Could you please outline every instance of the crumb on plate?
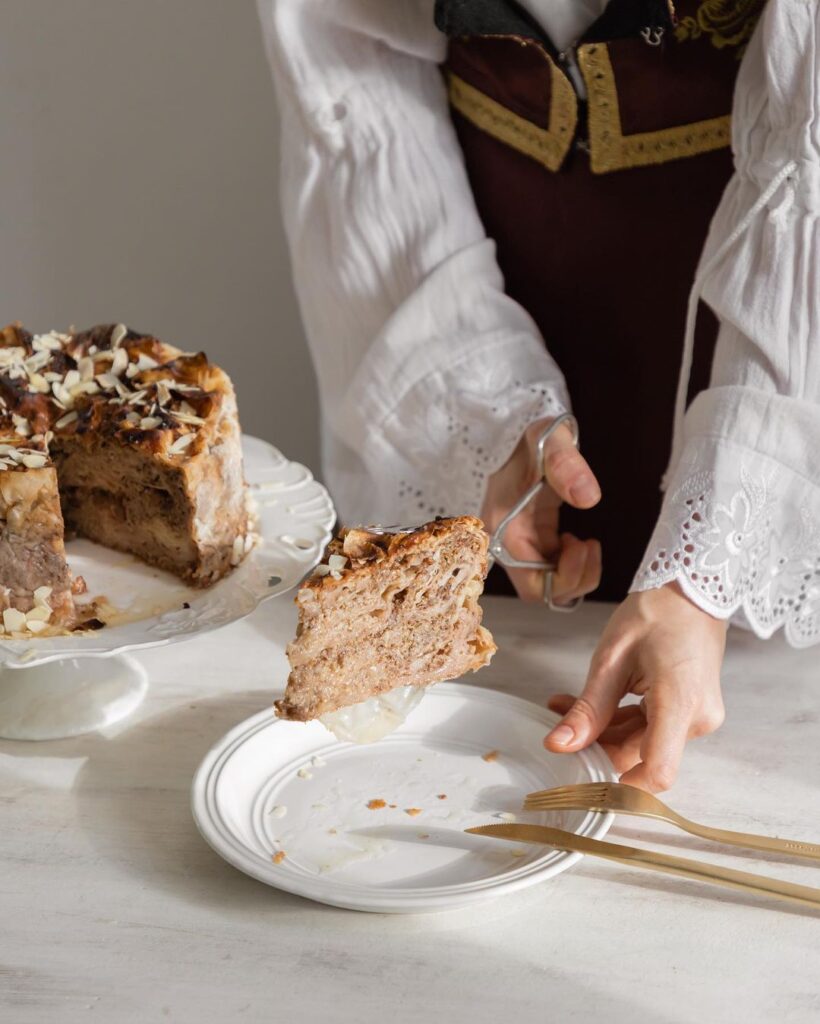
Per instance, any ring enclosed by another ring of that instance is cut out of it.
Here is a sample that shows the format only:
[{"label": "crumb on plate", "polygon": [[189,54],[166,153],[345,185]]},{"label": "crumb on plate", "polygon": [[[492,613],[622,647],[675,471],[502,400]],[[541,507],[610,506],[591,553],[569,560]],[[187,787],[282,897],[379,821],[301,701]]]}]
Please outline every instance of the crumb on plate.
[{"label": "crumb on plate", "polygon": [[278,865],[282,863],[287,855],[281,850],[274,853],[271,858],[273,863]]},{"label": "crumb on plate", "polygon": [[437,799],[440,800],[446,800],[447,798],[447,794],[442,793],[437,795]]},{"label": "crumb on plate", "polygon": [[413,807],[405,809],[405,813],[410,816],[416,816],[422,813],[422,811],[420,808]]},{"label": "crumb on plate", "polygon": [[372,799],[367,803],[367,808],[371,810],[383,809],[387,806],[386,802],[382,799]]},{"label": "crumb on plate", "polygon": [[495,749],[490,751],[489,751],[482,755],[482,759],[486,762],[492,762],[497,760],[499,756],[499,751]]}]

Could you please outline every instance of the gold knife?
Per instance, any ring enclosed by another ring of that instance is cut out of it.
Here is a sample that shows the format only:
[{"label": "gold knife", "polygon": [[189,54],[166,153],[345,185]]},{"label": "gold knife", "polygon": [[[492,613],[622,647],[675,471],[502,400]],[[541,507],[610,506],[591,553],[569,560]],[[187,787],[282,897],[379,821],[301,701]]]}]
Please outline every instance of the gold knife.
[{"label": "gold knife", "polygon": [[810,906],[820,909],[820,889],[774,879],[764,876],[634,847],[593,839],[551,827],[522,824],[494,824],[466,829],[467,833],[512,841],[547,845],[560,849],[595,856],[627,865],[670,874]]}]

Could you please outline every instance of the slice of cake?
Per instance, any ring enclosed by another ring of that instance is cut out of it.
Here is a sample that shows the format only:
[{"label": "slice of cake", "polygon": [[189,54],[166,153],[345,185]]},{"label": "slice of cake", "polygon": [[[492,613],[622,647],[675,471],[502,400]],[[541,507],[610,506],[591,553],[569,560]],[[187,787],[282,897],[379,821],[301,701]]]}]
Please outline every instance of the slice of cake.
[{"label": "slice of cake", "polygon": [[72,610],[71,579],[65,559],[63,539],[63,521],[59,502],[56,470],[46,454],[41,438],[26,438],[9,433],[7,426],[0,440],[0,604],[3,631],[39,633],[50,624],[66,621]]},{"label": "slice of cake", "polygon": [[0,332],[0,607],[6,632],[26,631],[20,618],[48,600],[55,624],[71,617],[71,583],[63,548],[63,526],[107,546],[133,554],[198,586],[209,586],[240,562],[251,546],[236,402],[230,379],[201,353],[187,355],[151,336],[110,323],[80,333],[33,336],[16,323]]},{"label": "slice of cake", "polygon": [[435,521],[413,531],[390,533],[364,529],[345,530],[329,546],[327,559],[303,584],[295,597],[299,610],[297,634],[287,651],[291,669],[284,698],[275,705],[280,718],[310,720],[399,687],[423,687],[486,666],[495,650],[491,635],[481,624],[482,612],[478,602],[488,567],[488,538],[479,519],[465,516]]}]

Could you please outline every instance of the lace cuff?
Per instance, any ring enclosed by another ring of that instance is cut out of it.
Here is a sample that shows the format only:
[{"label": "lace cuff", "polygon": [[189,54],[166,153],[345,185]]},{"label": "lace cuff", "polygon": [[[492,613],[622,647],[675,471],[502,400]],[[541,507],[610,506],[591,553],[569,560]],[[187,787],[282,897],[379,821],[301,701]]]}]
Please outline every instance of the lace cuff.
[{"label": "lace cuff", "polygon": [[540,344],[532,339],[509,337],[476,348],[471,359],[443,366],[415,382],[381,423],[373,416],[360,450],[364,464],[370,469],[371,485],[359,500],[349,501],[344,513],[352,520],[373,514],[374,507],[385,521],[407,524],[446,514],[480,514],[489,476],[508,460],[526,429],[534,421],[569,411],[570,405],[564,382]]},{"label": "lace cuff", "polygon": [[[786,398],[764,397],[742,407],[747,427],[742,436],[757,438],[756,448],[735,443],[722,434],[721,426],[737,424],[738,394],[724,394],[716,399],[728,399],[728,408],[714,408],[715,401],[697,399],[693,406],[695,429],[687,422],[687,442],[665,498],[663,508],[643,562],[631,588],[641,592],[676,580],[691,601],[717,618],[733,617],[762,637],[769,637],[781,626],[790,644],[801,648],[820,641],[820,478],[812,464],[816,458],[806,443],[817,431],[803,434],[803,447],[793,443],[806,417],[816,418],[814,410],[789,410],[791,417],[784,417]],[[697,421],[709,420],[707,405],[719,420],[708,433],[698,432]],[[718,387],[717,392],[741,392],[746,389]],[[775,455],[779,443],[782,454]]]}]

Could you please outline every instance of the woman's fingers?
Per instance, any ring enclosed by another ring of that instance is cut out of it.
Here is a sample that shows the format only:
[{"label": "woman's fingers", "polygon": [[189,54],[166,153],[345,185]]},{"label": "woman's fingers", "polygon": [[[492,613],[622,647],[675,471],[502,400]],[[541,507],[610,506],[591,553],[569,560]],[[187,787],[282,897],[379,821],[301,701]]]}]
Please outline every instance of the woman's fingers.
[{"label": "woman's fingers", "polygon": [[562,721],[549,733],[544,742],[548,749],[558,752],[577,751],[593,742],[603,731],[611,721],[626,689],[626,682],[619,660],[614,659],[606,663],[594,664],[582,693],[565,713]]},{"label": "woman's fingers", "polygon": [[631,731],[614,743],[604,742],[602,737],[600,742],[616,770],[622,777],[637,765],[641,761],[640,749],[646,730],[646,724],[644,720]]},{"label": "woman's fingers", "polygon": [[640,746],[640,761],[622,776],[621,781],[652,792],[659,792],[670,788],[675,782],[692,724],[694,708],[683,699],[686,690],[681,686],[661,690],[662,684],[656,684],[649,692],[665,692],[663,701],[654,700],[650,697],[647,701],[647,727]]},{"label": "woman's fingers", "polygon": [[563,423],[546,442],[544,453],[544,472],[550,485],[560,498],[577,508],[584,509],[592,507],[600,500],[601,492],[600,487],[594,474],[574,443],[569,427]]},{"label": "woman's fingers", "polygon": [[552,596],[555,603],[568,603],[595,590],[600,583],[601,569],[601,552],[600,543],[595,540],[582,541],[566,532],[561,538],[561,550],[552,583]]}]

